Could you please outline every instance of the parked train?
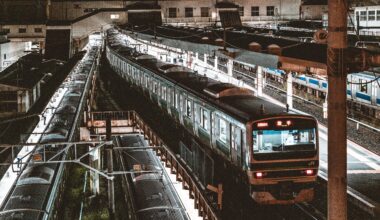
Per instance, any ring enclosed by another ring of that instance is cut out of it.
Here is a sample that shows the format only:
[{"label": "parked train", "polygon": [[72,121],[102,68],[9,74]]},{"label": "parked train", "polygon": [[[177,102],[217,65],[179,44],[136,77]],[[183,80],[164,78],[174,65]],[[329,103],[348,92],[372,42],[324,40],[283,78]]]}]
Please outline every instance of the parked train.
[{"label": "parked train", "polygon": [[[118,153],[125,158],[123,165],[123,170],[134,170],[137,172],[129,176],[126,184],[128,188],[130,202],[127,204],[131,205],[133,219],[137,219],[142,220],[147,219],[186,220],[190,219],[174,187],[171,183],[170,178],[166,172],[164,166],[158,158],[154,150],[149,148],[148,144],[143,135],[137,134],[131,134],[114,137],[114,139],[116,146],[126,148]],[[145,171],[140,174],[139,171]]]},{"label": "parked train", "polygon": [[318,145],[318,131],[317,122],[312,116],[296,114],[260,98],[253,96],[252,92],[246,89],[237,87],[231,84],[223,83],[200,76],[189,69],[172,64],[163,63],[152,56],[136,52],[133,48],[129,48],[121,39],[117,30],[109,30],[107,34],[107,41],[106,54],[111,67],[123,78],[141,90],[165,112],[180,123],[206,146],[240,171],[249,189],[250,196],[258,203],[267,204],[285,204],[312,200],[314,195],[314,184],[317,179],[319,150]]},{"label": "parked train", "polygon": [[[61,192],[63,188],[65,165],[54,163],[46,164],[36,163],[38,157],[34,157],[24,169],[18,179],[1,211],[0,219],[28,219],[32,220],[41,219],[57,219],[57,214],[56,209],[61,199]],[[86,106],[81,104],[86,98],[88,89],[90,84],[99,50],[99,45],[95,43],[94,45],[88,46],[88,50],[82,59],[72,70],[64,82],[60,89],[67,88],[64,96],[43,134],[39,142],[41,144],[60,142],[73,141],[76,137],[75,135],[79,130],[83,109]],[[49,147],[43,148],[39,145],[35,150],[33,155],[41,157],[44,153],[47,159],[51,158],[58,150],[62,149],[62,145],[50,145]],[[55,159],[65,159],[67,152]]]},{"label": "parked train", "polygon": [[[373,118],[380,119],[380,74],[371,72],[361,72],[359,73],[352,73],[347,76],[347,98],[350,104],[360,104],[362,112],[368,112],[368,115]],[[303,74],[301,75],[295,75],[293,79],[293,84],[297,89],[302,90],[318,98],[322,101],[326,98],[326,94],[328,89],[328,83],[326,78],[309,76]],[[285,73],[283,71],[275,69],[267,68],[264,72],[269,75],[273,79],[283,83]]]}]

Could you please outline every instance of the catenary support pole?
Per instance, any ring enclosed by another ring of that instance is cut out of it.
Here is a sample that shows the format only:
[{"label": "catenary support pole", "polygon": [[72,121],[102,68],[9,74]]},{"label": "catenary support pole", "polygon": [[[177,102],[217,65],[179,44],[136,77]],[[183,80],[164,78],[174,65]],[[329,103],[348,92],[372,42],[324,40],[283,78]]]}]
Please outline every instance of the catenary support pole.
[{"label": "catenary support pole", "polygon": [[347,40],[347,0],[328,0],[328,44],[327,55],[328,91],[328,220],[347,220],[347,136],[346,89],[347,77],[346,58]]},{"label": "catenary support pole", "polygon": [[291,72],[288,72],[287,75],[287,104],[290,109],[294,108],[293,107],[293,89],[292,85],[293,77]]},{"label": "catenary support pole", "polygon": [[263,68],[261,66],[257,66],[257,77],[256,82],[257,96],[260,97],[263,95],[263,91],[262,93],[263,87]]},{"label": "catenary support pole", "polygon": [[[115,205],[114,186],[114,181],[109,179],[108,182],[108,191],[109,209],[110,219],[115,219]],[[112,152],[113,148],[112,144],[110,145],[108,145],[106,149],[107,151],[107,167],[108,173],[112,173],[113,171],[113,157]],[[109,117],[107,117],[106,122],[106,139],[107,141],[111,141],[111,132],[112,134],[111,127],[111,118]]]}]

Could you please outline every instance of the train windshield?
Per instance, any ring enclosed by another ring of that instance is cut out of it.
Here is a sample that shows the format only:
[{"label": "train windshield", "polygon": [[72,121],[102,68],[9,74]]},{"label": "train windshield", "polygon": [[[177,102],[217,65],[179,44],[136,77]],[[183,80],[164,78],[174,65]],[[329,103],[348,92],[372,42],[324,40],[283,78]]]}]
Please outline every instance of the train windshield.
[{"label": "train windshield", "polygon": [[278,130],[263,130],[253,131],[253,150],[254,154],[261,153],[270,153],[304,151],[312,151],[316,150],[316,139],[315,128],[309,129],[300,129]]}]

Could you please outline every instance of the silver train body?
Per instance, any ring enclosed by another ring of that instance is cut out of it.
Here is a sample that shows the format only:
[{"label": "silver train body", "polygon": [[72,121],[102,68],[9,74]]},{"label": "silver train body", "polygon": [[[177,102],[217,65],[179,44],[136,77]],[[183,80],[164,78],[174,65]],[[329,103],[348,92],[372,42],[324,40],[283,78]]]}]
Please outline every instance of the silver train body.
[{"label": "silver train body", "polygon": [[129,193],[129,203],[132,207],[134,219],[144,220],[153,219],[180,220],[188,220],[189,218],[181,201],[168,175],[165,171],[165,167],[158,158],[154,150],[148,148],[149,146],[143,135],[137,134],[131,134],[115,137],[116,146],[125,148],[125,150],[118,152],[126,159],[123,164],[126,171],[139,169],[146,172],[142,173],[137,172],[127,177],[127,185]]},{"label": "silver train body", "polygon": [[[371,72],[362,72],[358,73],[349,74],[347,78],[347,97],[348,101],[362,105],[364,105],[374,110],[375,112],[374,117],[380,119],[380,74],[375,73]],[[302,87],[307,88],[307,93],[311,94],[319,98],[325,99],[328,88],[328,84],[327,79],[304,75],[296,75],[293,79],[293,84],[298,88]],[[285,73],[283,71],[275,69],[268,68],[264,71],[272,77],[277,79],[282,82]]]},{"label": "silver train body", "polygon": [[[53,219],[57,218],[55,209],[61,200],[61,192],[63,189],[64,176],[65,164],[38,164],[31,160],[22,172],[9,195],[5,204],[1,209],[0,219],[21,219],[25,220],[48,219]],[[59,89],[67,88],[63,98],[53,116],[39,142],[40,144],[47,143],[72,141],[77,138],[75,135],[79,129],[82,113],[85,106],[80,103],[85,100],[94,70],[95,65],[98,54],[99,46],[91,46],[84,57],[77,64],[69,74],[63,84]],[[41,146],[36,148],[34,154],[45,153],[47,159],[51,157],[64,146],[57,145],[51,145],[43,149]],[[58,158],[64,160],[67,155],[66,153]]]}]

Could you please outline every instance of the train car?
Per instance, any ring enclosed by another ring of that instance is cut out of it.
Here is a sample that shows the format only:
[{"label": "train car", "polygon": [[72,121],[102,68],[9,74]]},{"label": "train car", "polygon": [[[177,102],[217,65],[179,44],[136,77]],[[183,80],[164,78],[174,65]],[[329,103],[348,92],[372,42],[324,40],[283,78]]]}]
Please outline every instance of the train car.
[{"label": "train car", "polygon": [[[33,152],[34,155],[26,167],[22,172],[11,192],[4,206],[1,211],[0,219],[24,219],[28,220],[47,219],[56,219],[56,208],[60,201],[63,188],[63,176],[65,164],[46,164],[36,163],[45,154],[47,159],[51,158],[57,151],[64,147],[56,143],[44,148],[39,145]],[[85,91],[88,87],[88,82],[91,82],[91,78],[98,53],[99,45],[88,46],[88,51],[82,59],[73,69],[64,82],[60,89],[67,88],[64,97],[55,111],[53,116],[39,141],[40,144],[47,144],[70,141],[76,138],[74,135],[78,130],[83,108],[80,103],[86,96]],[[69,152],[58,157],[63,161]],[[47,111],[54,111],[49,109]]]},{"label": "train car", "polygon": [[[133,217],[132,219],[146,220],[155,219],[178,220],[186,220],[190,219],[174,187],[173,186],[164,166],[156,155],[154,150],[148,148],[149,146],[143,135],[137,134],[130,134],[128,135],[118,136],[114,139],[116,146],[125,148],[120,154],[126,156],[125,165],[124,169],[129,170],[134,170],[137,172],[126,177],[128,178],[127,184],[129,193],[129,200],[132,208],[131,213]],[[144,171],[140,173],[139,171]]]},{"label": "train car", "polygon": [[112,68],[122,77],[126,79],[134,86],[149,94],[149,98],[180,123],[206,146],[240,171],[249,189],[249,194],[256,202],[264,204],[286,204],[313,200],[314,193],[314,184],[317,178],[318,166],[318,134],[317,121],[312,116],[296,114],[260,98],[253,96],[252,92],[246,89],[237,87],[231,84],[223,83],[201,76],[190,70],[179,67],[172,67],[163,71],[159,68],[168,65],[151,56],[139,53],[130,48],[130,53],[119,54],[118,51],[127,46],[117,42],[120,38],[116,30],[108,31],[108,45],[106,49],[107,58]]}]

